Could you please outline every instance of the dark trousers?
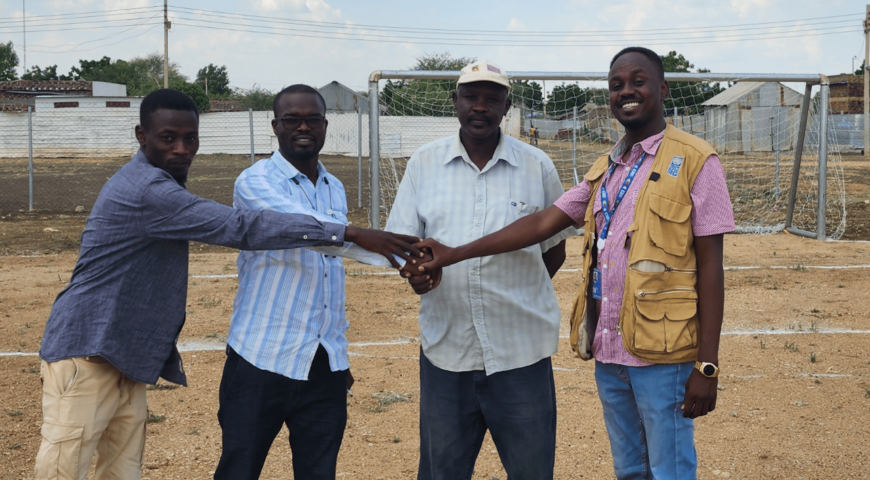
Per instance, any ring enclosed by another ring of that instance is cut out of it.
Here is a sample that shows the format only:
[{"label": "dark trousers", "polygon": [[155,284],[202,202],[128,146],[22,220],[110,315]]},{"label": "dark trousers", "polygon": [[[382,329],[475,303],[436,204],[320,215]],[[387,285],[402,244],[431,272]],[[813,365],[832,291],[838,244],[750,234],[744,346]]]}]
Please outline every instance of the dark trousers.
[{"label": "dark trousers", "polygon": [[452,372],[435,367],[421,352],[420,363],[421,390],[420,416],[421,455],[417,480],[464,480],[472,478],[473,471],[486,431],[490,431],[509,480],[552,480],[554,473],[556,426],[556,402],[551,360],[547,358],[529,366],[486,376],[484,371]]},{"label": "dark trousers", "polygon": [[284,424],[288,427],[294,475],[298,479],[335,479],[337,458],[347,421],[346,392],[347,371],[332,372],[329,367],[328,354],[322,346],[317,349],[307,381],[296,380],[257,368],[228,347],[219,396],[220,403],[218,415],[223,437],[223,449],[214,479],[239,480],[258,479],[272,443]]}]

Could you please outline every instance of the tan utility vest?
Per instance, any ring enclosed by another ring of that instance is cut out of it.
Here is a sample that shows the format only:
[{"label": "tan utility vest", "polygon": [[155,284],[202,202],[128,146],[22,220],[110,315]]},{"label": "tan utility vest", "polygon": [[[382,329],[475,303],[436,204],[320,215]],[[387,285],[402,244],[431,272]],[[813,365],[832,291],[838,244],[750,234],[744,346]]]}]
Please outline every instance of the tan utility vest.
[{"label": "tan utility vest", "polygon": [[[627,351],[636,358],[653,363],[666,364],[696,360],[698,352],[697,265],[691,222],[692,202],[690,195],[691,189],[707,158],[716,153],[712,146],[699,138],[668,125],[651,169],[650,176],[656,180],[646,179],[638,195],[633,222],[627,231],[631,233],[628,268],[618,330]],[[593,210],[595,197],[599,192],[602,178],[609,165],[609,154],[598,158],[584,178],[590,182],[592,194],[585,216],[585,231],[583,249],[583,272],[578,295],[572,311],[570,341],[572,348],[582,359],[592,359],[591,345],[598,317],[589,282],[592,272],[596,225]],[[629,242],[628,238],[608,237],[607,242]]]}]

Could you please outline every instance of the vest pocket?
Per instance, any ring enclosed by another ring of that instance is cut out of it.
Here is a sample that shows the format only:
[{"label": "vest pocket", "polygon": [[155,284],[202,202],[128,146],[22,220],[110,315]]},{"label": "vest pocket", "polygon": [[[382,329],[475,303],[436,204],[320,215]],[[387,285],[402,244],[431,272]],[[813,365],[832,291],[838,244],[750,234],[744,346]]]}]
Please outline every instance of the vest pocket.
[{"label": "vest pocket", "polygon": [[654,214],[650,220],[650,227],[649,232],[652,243],[671,255],[681,257],[686,254],[691,226],[690,218],[693,205],[684,203],[652,193],[649,198],[650,209]]},{"label": "vest pocket", "polygon": [[672,352],[687,348],[694,347],[697,343],[697,326],[694,320],[697,313],[697,295],[692,288],[678,288],[669,290],[637,293],[635,302],[637,314],[635,318],[634,347],[639,350],[655,352]]}]

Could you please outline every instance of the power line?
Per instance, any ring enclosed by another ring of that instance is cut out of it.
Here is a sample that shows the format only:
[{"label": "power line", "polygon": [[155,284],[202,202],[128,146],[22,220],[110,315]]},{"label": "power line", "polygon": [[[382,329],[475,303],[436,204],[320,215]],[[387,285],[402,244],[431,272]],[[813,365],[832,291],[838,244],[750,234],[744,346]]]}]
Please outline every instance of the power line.
[{"label": "power line", "polygon": [[[217,27],[190,23],[176,22],[177,25],[216,30],[229,31],[309,38],[316,38],[386,43],[417,44],[461,46],[523,47],[535,46],[562,47],[619,47],[625,45],[621,43],[599,43],[582,43],[578,42],[568,43],[491,43],[487,40],[473,41],[466,40],[461,42],[448,39],[432,39],[436,41],[410,41],[395,37],[374,36],[382,38],[367,38],[363,35],[337,37],[330,35],[310,35],[295,33],[282,33],[278,32],[224,27]],[[644,45],[664,45],[678,43],[723,43],[741,41],[793,38],[799,38],[856,32],[855,27],[834,27],[838,28],[849,28],[849,30],[821,33],[808,33],[792,32],[769,34],[755,34],[751,37],[744,35],[740,38],[707,40],[700,38],[687,38],[665,39],[661,41],[645,41]],[[762,37],[754,35],[768,35]],[[632,40],[628,39],[624,41],[630,42]]]},{"label": "power line", "polygon": [[[238,14],[229,12],[195,9],[184,7],[174,7],[175,11],[191,14],[207,16],[228,16],[235,19],[261,19],[266,22],[277,23],[293,23],[301,25],[307,25],[334,28],[346,28],[350,27],[418,33],[425,32],[441,32],[445,34],[467,34],[468,30],[398,27],[384,25],[356,24],[349,25],[345,23],[333,22],[325,22],[276,17],[270,17],[246,14]],[[848,17],[863,17],[863,15],[853,14],[840,15],[771,22],[763,22],[683,28],[645,29],[646,32],[701,31],[708,31],[720,29],[727,29],[734,27],[774,25],[793,26],[798,22]],[[501,34],[514,36],[533,35],[565,35],[578,34],[574,31],[524,32],[498,30],[477,30],[478,33]],[[596,34],[605,34],[614,33],[623,34],[625,30],[600,30]],[[849,20],[841,20],[845,22]]]},{"label": "power line", "polygon": [[[159,13],[134,26],[130,27],[122,31],[114,33],[99,39],[89,40],[69,47],[61,45],[55,46],[46,46],[38,45],[35,47],[48,49],[53,48],[66,48],[66,50],[60,51],[36,50],[41,53],[56,54],[68,53],[74,51],[90,51],[102,47],[100,46],[83,50],[75,50],[81,46],[90,43],[98,42],[121,35],[138,27],[144,26],[149,21],[160,15]],[[154,25],[143,32],[133,37],[129,37],[125,40],[137,37],[153,29],[156,25]],[[112,46],[121,42],[119,42],[112,44],[102,46]]]},{"label": "power line", "polygon": [[[804,30],[812,29],[814,25],[845,24],[834,27],[825,27],[820,29],[827,29],[853,26],[853,22],[849,19],[811,24],[793,25],[774,27],[751,27],[740,29],[724,30],[720,32],[730,33],[735,31],[762,30],[769,34],[772,28],[800,28]],[[533,33],[526,34],[518,33],[505,33],[493,35],[486,35],[490,38],[500,36],[511,38],[527,36],[539,36],[548,37],[557,36],[561,38],[569,37],[601,37],[603,32],[576,32],[569,34]],[[628,35],[634,37],[640,37],[651,36],[659,38],[669,35],[676,35],[696,33],[710,34],[719,32],[719,30],[672,29],[665,33],[656,33],[646,30]],[[208,22],[213,24],[238,25],[238,21],[231,23],[208,19],[202,19],[179,16],[178,19],[202,22]],[[286,30],[340,35],[353,33],[349,32],[286,28]],[[260,23],[286,25],[300,25],[295,22],[286,22],[275,20],[252,20]],[[419,30],[409,30],[409,32],[436,35],[449,35],[445,33],[424,29]],[[477,36],[464,32],[460,34],[449,33],[452,39]],[[202,14],[197,12],[197,15],[239,20],[239,18],[229,16]],[[360,34],[378,37],[391,37],[388,35],[380,35],[365,33]],[[433,37],[421,37],[416,36],[404,38],[429,39]],[[393,32],[393,30],[371,29],[382,32]],[[263,28],[265,25],[250,25],[248,26]],[[341,28],[345,30],[354,27],[346,25]],[[524,41],[552,41],[550,40],[530,40],[524,39]],[[314,27],[318,28],[339,28],[337,27]],[[620,33],[625,36],[625,31]],[[744,35],[752,35],[751,32]]]},{"label": "power line", "polygon": [[[50,19],[63,20],[72,17],[80,17],[85,18],[123,14],[136,13],[147,13],[147,10],[153,10],[157,7],[136,7],[125,9],[113,10],[109,10],[101,12],[87,12],[63,14],[43,15],[30,15],[26,17],[28,20],[35,19],[38,21],[41,19],[52,20]],[[0,20],[0,24],[7,23],[17,23],[19,20]],[[121,13],[111,13],[113,12],[123,12]]]},{"label": "power line", "polygon": [[[83,27],[60,29],[32,30],[29,31],[33,32],[51,32],[68,31],[91,30],[103,29],[112,28],[122,28],[132,26],[140,25],[142,24],[137,24],[127,24],[117,25],[103,26]],[[21,33],[20,29],[19,31],[14,31],[0,32],[1,33]]]}]

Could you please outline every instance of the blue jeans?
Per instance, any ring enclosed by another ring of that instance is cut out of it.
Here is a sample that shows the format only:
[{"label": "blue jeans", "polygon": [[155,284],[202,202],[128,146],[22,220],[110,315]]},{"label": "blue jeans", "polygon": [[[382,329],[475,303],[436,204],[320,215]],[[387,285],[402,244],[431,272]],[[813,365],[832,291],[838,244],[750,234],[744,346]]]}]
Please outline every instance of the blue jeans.
[{"label": "blue jeans", "polygon": [[336,476],[336,463],[347,420],[346,393],[347,370],[336,372],[331,371],[327,352],[321,345],[316,352],[307,381],[296,380],[255,367],[229,347],[220,387],[218,419],[222,430],[223,449],[214,478],[218,480],[258,480],[271,445],[284,424],[288,426],[294,478],[309,480],[334,480]]},{"label": "blue jeans", "polygon": [[595,362],[595,376],[611,446],[615,473],[619,480],[673,480],[696,479],[697,459],[693,441],[694,424],[691,419],[683,418],[681,407],[684,400],[686,382],[693,368],[693,362],[668,365],[655,365],[643,367],[635,367]]},{"label": "blue jeans", "polygon": [[434,366],[421,352],[420,361],[421,394],[420,403],[420,420],[421,454],[417,480],[470,480],[485,434],[488,428],[510,480],[552,480],[554,473],[556,426],[556,411],[555,392],[551,361],[547,358],[529,366],[486,376],[485,371],[450,372]]}]

